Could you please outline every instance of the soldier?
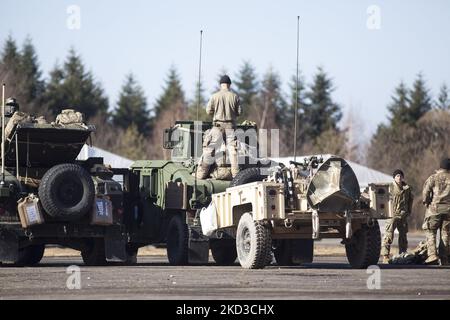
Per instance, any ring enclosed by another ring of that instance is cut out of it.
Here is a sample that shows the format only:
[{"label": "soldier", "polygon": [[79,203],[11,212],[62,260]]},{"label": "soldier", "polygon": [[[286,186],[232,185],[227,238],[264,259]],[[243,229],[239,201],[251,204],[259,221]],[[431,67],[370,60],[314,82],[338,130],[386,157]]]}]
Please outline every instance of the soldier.
[{"label": "soldier", "polygon": [[17,111],[19,111],[19,105],[16,99],[12,97],[10,97],[6,100],[5,107],[5,115],[6,117],[10,117]]},{"label": "soldier", "polygon": [[220,90],[212,95],[206,107],[206,112],[213,116],[213,126],[209,132],[205,133],[203,144],[203,153],[201,162],[197,170],[197,177],[203,179],[207,177],[211,166],[214,162],[215,153],[219,148],[225,140],[231,166],[231,174],[234,178],[239,171],[237,155],[236,141],[234,131],[236,127],[236,118],[241,114],[242,110],[238,95],[230,90],[231,80],[228,75],[223,75],[220,80]]},{"label": "soldier", "polygon": [[437,229],[441,229],[441,237],[442,249],[439,253],[442,265],[448,264],[448,257],[450,253],[449,248],[450,216],[450,159],[446,158],[441,161],[440,168],[432,175],[425,182],[422,195],[423,201],[427,208],[423,225],[422,227],[426,233],[427,241],[427,249],[428,257],[425,264],[437,264],[439,260],[437,255],[436,242]]},{"label": "soldier", "polygon": [[386,222],[385,232],[382,244],[382,249],[383,263],[388,263],[390,258],[390,248],[394,238],[394,231],[397,229],[399,233],[399,237],[398,241],[399,245],[399,254],[407,251],[408,244],[407,239],[408,225],[407,218],[411,213],[413,198],[411,188],[404,180],[404,173],[398,169],[393,172],[394,181],[392,184],[392,197],[393,217]]}]

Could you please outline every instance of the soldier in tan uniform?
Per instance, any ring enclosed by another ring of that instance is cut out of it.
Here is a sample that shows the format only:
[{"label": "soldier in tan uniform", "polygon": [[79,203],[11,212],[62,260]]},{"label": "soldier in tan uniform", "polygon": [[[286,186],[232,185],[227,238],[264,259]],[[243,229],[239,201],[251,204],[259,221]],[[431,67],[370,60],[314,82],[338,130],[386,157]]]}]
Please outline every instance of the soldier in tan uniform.
[{"label": "soldier in tan uniform", "polygon": [[225,141],[231,167],[231,174],[233,178],[239,171],[236,142],[234,131],[236,127],[236,118],[241,114],[242,110],[238,95],[230,90],[231,80],[226,74],[220,78],[220,90],[212,95],[206,107],[206,112],[213,116],[213,126],[209,131],[205,133],[203,144],[203,152],[201,161],[197,169],[197,177],[201,179],[208,177],[211,166],[215,163],[215,155],[222,145],[222,142]]},{"label": "soldier in tan uniform", "polygon": [[385,232],[382,243],[382,249],[383,263],[388,263],[390,258],[390,251],[391,245],[394,239],[394,231],[397,229],[399,233],[398,243],[399,247],[399,254],[407,251],[408,243],[407,239],[408,227],[407,219],[411,212],[413,200],[413,196],[411,191],[411,187],[404,181],[404,173],[398,169],[393,172],[394,183],[392,185],[392,195],[391,193],[393,208],[393,217],[386,222]]},{"label": "soldier in tan uniform", "polygon": [[426,180],[423,190],[423,202],[427,208],[424,221],[423,226],[427,239],[427,251],[428,257],[425,264],[437,264],[439,261],[436,246],[436,238],[437,230],[441,229],[441,237],[442,249],[439,253],[442,265],[448,264],[448,257],[450,253],[449,246],[450,220],[450,159],[446,158],[441,161],[440,169],[438,170]]}]

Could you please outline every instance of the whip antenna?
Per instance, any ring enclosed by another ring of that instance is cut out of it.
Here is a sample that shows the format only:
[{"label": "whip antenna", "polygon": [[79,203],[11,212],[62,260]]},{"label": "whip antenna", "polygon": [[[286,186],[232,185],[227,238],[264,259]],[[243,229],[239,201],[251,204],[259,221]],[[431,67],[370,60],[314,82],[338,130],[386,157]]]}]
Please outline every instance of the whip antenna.
[{"label": "whip antenna", "polygon": [[201,102],[201,74],[202,56],[202,42],[203,30],[200,30],[200,40],[199,59],[198,78],[198,90],[197,94],[198,94],[197,100],[198,99],[197,104],[196,117],[197,122],[199,118],[199,110]]},{"label": "whip antenna", "polygon": [[296,161],[297,145],[297,121],[298,115],[299,93],[299,22],[301,17],[297,16],[297,38],[296,67],[296,87],[295,100],[296,98],[295,104],[294,125],[294,162]]}]

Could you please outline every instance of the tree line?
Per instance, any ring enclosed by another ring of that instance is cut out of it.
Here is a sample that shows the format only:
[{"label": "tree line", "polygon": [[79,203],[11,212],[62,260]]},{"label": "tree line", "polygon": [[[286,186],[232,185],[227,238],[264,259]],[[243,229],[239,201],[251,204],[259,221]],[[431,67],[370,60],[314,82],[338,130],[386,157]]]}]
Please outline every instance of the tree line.
[{"label": "tree line", "polygon": [[[283,83],[280,76],[273,68],[269,68],[260,76],[250,61],[244,61],[236,72],[230,74],[226,69],[219,70],[215,90],[219,89],[218,81],[220,76],[226,73],[232,77],[233,83],[232,88],[240,96],[244,113],[237,119],[255,121],[259,129],[280,129],[280,156],[293,155],[295,106],[298,101],[298,112],[297,149],[299,154],[329,153],[339,155],[388,173],[397,168],[402,168],[415,191],[416,199],[413,224],[419,226],[422,212],[419,194],[424,180],[436,167],[439,159],[450,152],[450,103],[448,87],[443,83],[436,98],[432,96],[422,73],[418,74],[411,87],[402,81],[394,90],[388,108],[388,122],[379,126],[370,140],[363,144],[353,138],[359,130],[352,119],[355,115],[350,113],[343,120],[343,107],[332,98],[335,87],[333,78],[320,66],[308,82],[302,74],[297,84],[295,75],[290,78],[287,93],[282,90]],[[96,125],[97,129],[93,141],[96,146],[132,159],[147,158],[167,158],[168,154],[162,149],[162,132],[177,120],[196,119],[199,105],[199,120],[210,120],[204,109],[211,92],[207,92],[202,84],[197,85],[189,100],[184,90],[178,72],[174,66],[170,67],[164,80],[162,92],[153,104],[149,104],[144,90],[132,73],[126,75],[117,100],[111,106],[102,85],[86,67],[80,55],[73,49],[69,51],[62,64],[55,64],[47,77],[43,76],[36,51],[29,37],[19,46],[11,36],[4,41],[0,57],[0,77],[8,86],[9,95],[15,96],[25,112],[53,117],[65,108],[74,108],[84,113],[88,122]]]}]

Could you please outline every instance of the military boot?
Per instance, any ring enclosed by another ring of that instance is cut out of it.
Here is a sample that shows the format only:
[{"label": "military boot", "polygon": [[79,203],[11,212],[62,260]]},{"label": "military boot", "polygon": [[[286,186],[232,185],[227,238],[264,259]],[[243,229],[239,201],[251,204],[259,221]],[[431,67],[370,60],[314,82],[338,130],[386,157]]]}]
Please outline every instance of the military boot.
[{"label": "military boot", "polygon": [[439,259],[437,255],[436,244],[436,231],[434,230],[426,230],[427,244],[427,252],[428,256],[424,263],[428,265],[434,265],[439,263]]},{"label": "military boot", "polygon": [[427,259],[426,259],[424,263],[427,265],[437,265],[439,264],[439,260],[438,256],[434,255],[436,254],[433,254],[429,255]]},{"label": "military boot", "polygon": [[389,264],[390,259],[390,255],[385,255],[384,254],[382,263],[385,264]]}]

